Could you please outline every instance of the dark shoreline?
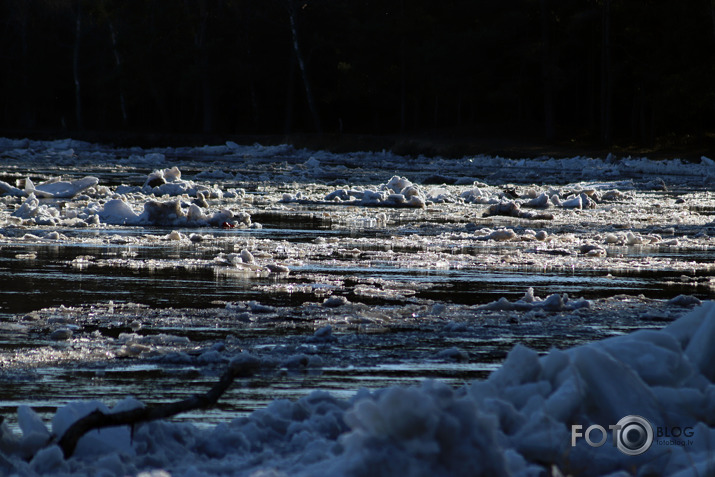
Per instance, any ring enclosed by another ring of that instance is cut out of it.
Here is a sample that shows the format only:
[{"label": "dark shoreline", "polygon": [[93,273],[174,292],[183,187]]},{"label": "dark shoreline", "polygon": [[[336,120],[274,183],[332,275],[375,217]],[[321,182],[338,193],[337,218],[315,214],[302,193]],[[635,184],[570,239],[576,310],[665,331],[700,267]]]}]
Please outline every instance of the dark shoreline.
[{"label": "dark shoreline", "polygon": [[498,135],[472,135],[434,132],[378,135],[372,134],[314,134],[310,133],[278,134],[224,134],[100,131],[37,130],[33,131],[11,130],[0,130],[0,136],[19,139],[48,140],[69,138],[118,147],[138,146],[143,148],[218,145],[230,141],[245,145],[258,143],[264,145],[290,144],[299,149],[325,150],[337,153],[389,150],[396,154],[411,157],[419,156],[455,158],[480,154],[514,158],[530,158],[544,156],[559,158],[582,156],[605,158],[610,154],[620,157],[646,157],[657,160],[678,158],[691,162],[698,162],[702,156],[715,157],[715,137],[709,136],[694,137],[688,136],[662,140],[652,147],[625,145],[602,146],[589,141],[572,140],[549,143],[526,137],[514,138]]}]

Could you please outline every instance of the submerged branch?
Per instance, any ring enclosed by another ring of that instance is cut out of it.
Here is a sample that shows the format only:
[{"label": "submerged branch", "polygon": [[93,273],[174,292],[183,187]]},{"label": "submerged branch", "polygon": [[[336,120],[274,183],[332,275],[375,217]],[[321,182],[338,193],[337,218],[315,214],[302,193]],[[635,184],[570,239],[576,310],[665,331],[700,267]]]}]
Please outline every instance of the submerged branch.
[{"label": "submerged branch", "polygon": [[102,411],[96,410],[78,420],[68,428],[57,443],[62,450],[65,458],[71,457],[80,438],[90,431],[103,428],[137,424],[170,417],[180,413],[213,406],[229,387],[237,377],[248,377],[252,375],[261,363],[258,359],[250,356],[240,356],[233,359],[217,384],[204,394],[195,395],[182,401],[154,406],[138,408],[126,411],[106,414]]}]

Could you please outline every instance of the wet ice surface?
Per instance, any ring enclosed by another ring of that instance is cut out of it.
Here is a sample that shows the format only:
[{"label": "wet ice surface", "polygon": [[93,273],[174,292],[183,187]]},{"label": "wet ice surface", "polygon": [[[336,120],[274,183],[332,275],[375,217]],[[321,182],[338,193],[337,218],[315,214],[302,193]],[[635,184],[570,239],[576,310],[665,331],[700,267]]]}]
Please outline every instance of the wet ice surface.
[{"label": "wet ice surface", "polygon": [[226,145],[201,148],[117,149],[72,141],[40,142],[2,140],[0,234],[0,358],[4,383],[0,411],[13,424],[17,406],[28,404],[48,420],[66,401],[98,399],[111,406],[129,394],[149,404],[182,399],[213,383],[232,357],[246,351],[262,359],[261,374],[233,388],[215,408],[176,417],[206,428],[261,409],[277,398],[297,399],[319,389],[345,399],[361,388],[375,389],[419,383],[429,377],[456,387],[489,376],[517,343],[539,351],[562,349],[645,328],[661,328],[712,295],[714,202],[709,186],[715,167],[706,157],[699,164],[626,158],[511,160],[478,156],[460,159],[401,158],[388,152],[339,155],[277,147]]}]

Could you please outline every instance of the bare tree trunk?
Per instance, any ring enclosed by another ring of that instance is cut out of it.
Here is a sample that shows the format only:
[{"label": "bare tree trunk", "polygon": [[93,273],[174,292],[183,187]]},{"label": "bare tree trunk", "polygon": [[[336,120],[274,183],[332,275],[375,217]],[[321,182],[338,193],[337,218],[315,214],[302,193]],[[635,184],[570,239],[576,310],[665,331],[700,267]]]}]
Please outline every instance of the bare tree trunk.
[{"label": "bare tree trunk", "polygon": [[713,30],[714,39],[715,41],[715,0],[711,0],[710,4],[711,14],[711,18],[713,26]]},{"label": "bare tree trunk", "polygon": [[543,93],[544,115],[544,132],[547,141],[552,141],[555,136],[553,99],[553,76],[552,71],[550,46],[551,48],[549,21],[548,0],[541,0],[541,23],[542,45],[542,73]]},{"label": "bare tree trunk", "polygon": [[295,5],[294,0],[287,0],[287,4],[291,31],[293,48],[295,55],[301,74],[308,103],[316,131],[321,135],[322,129],[319,116],[313,94],[310,81],[303,56],[300,48]]},{"label": "bare tree trunk", "polygon": [[233,360],[218,382],[208,391],[204,394],[196,394],[182,401],[149,407],[143,407],[121,412],[106,414],[98,410],[94,411],[73,423],[57,441],[58,446],[62,449],[65,458],[71,457],[80,438],[92,430],[126,425],[131,426],[144,422],[167,418],[180,413],[213,406],[229,387],[237,377],[251,377],[260,365],[260,361],[251,355],[247,357]]},{"label": "bare tree trunk", "polygon": [[[405,134],[406,128],[406,93],[407,73],[406,62],[407,64],[406,55],[406,40],[404,32],[403,33],[400,42],[400,132]],[[401,0],[400,7],[400,17],[402,22],[405,22],[405,4],[404,0]]]},{"label": "bare tree trunk", "polygon": [[81,36],[81,0],[77,0],[77,5],[76,18],[75,39],[73,53],[73,76],[75,88],[75,110],[77,125],[78,129],[83,130],[83,121],[81,95],[81,85],[79,75],[79,60]]},{"label": "bare tree trunk", "polygon": [[195,42],[198,52],[198,66],[200,74],[200,78],[202,99],[202,129],[204,133],[209,133],[213,131],[213,96],[211,88],[211,77],[209,69],[210,65],[206,43],[206,38],[209,15],[205,0],[199,0],[200,24],[195,37]]},{"label": "bare tree trunk", "polygon": [[112,22],[108,21],[112,45],[112,49],[119,78],[119,97],[122,120],[123,127],[128,127],[128,116],[122,76],[122,64],[121,57],[119,53],[116,31]]},{"label": "bare tree trunk", "polygon": [[292,132],[293,120],[294,98],[295,65],[296,61],[294,56],[291,54],[290,60],[287,85],[285,103],[284,126],[284,134],[289,136]]},{"label": "bare tree trunk", "polygon": [[610,14],[610,10],[611,0],[605,0],[603,5],[602,22],[601,90],[601,126],[602,142],[606,145],[610,145],[612,141],[611,105],[612,95],[612,77],[611,64],[610,41],[610,25],[611,21]]},{"label": "bare tree trunk", "polygon": [[[20,27],[21,49],[21,83],[24,87],[19,93],[23,98],[23,100],[29,107],[24,108],[20,119],[20,123],[23,127],[34,128],[36,124],[37,108],[33,100],[30,96],[28,86],[31,77],[29,65],[31,61],[31,57],[29,49],[28,30],[29,4],[20,2],[17,2],[18,7],[18,23]],[[4,116],[8,117],[7,111]]]}]

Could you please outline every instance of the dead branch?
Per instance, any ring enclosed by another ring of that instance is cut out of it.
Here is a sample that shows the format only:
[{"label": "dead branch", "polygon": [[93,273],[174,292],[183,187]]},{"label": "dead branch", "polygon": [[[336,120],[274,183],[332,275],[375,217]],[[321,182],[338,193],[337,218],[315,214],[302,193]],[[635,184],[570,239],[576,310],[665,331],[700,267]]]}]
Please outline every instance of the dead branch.
[{"label": "dead branch", "polygon": [[250,377],[260,365],[260,361],[252,356],[240,356],[233,359],[227,369],[216,384],[205,394],[195,395],[182,401],[154,406],[149,406],[121,412],[105,414],[101,411],[96,410],[78,420],[70,426],[57,442],[63,453],[65,458],[71,457],[74,452],[79,439],[91,430],[127,425],[132,426],[144,422],[167,418],[180,413],[213,406],[237,377]]}]

